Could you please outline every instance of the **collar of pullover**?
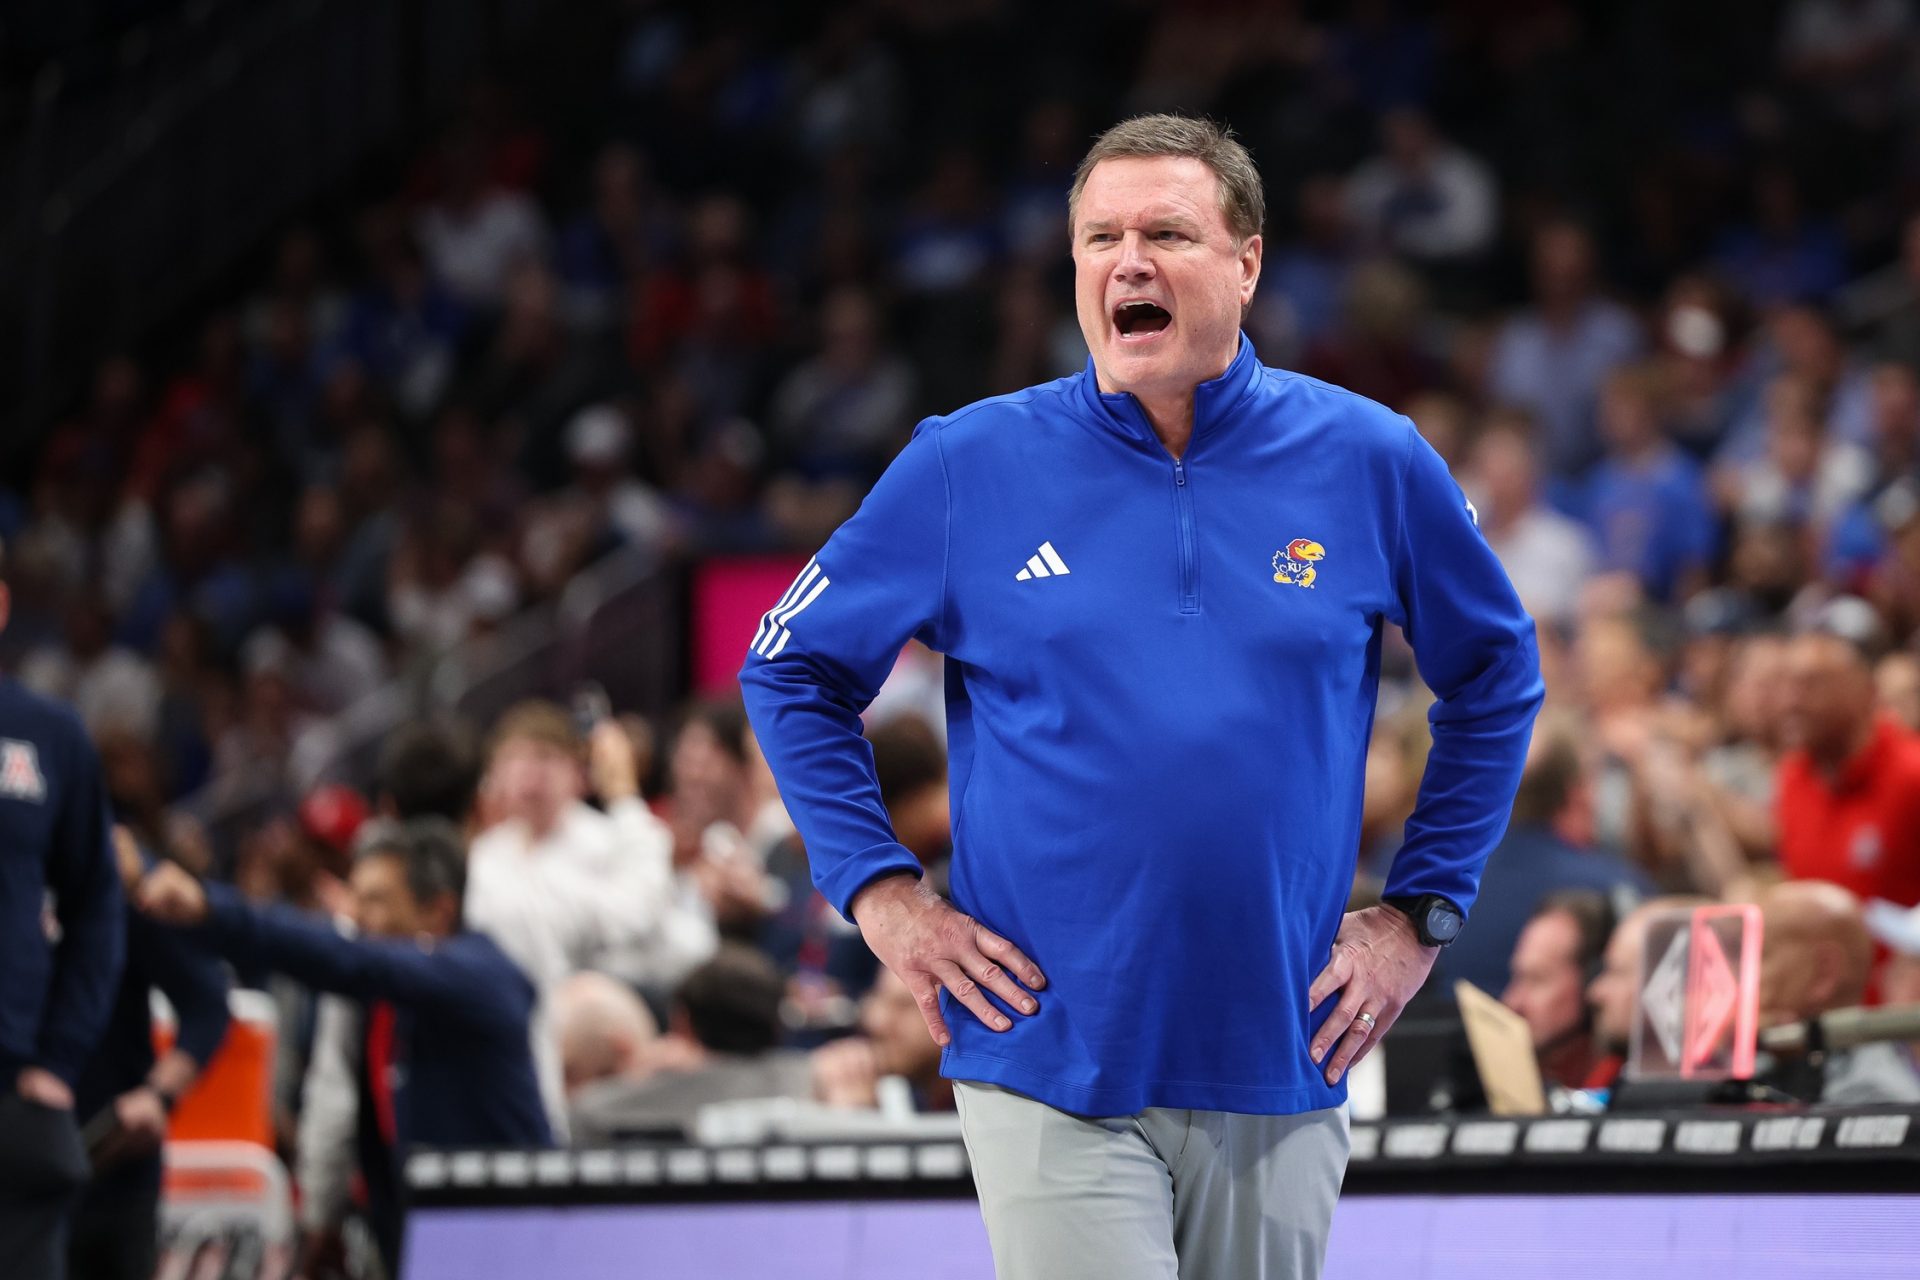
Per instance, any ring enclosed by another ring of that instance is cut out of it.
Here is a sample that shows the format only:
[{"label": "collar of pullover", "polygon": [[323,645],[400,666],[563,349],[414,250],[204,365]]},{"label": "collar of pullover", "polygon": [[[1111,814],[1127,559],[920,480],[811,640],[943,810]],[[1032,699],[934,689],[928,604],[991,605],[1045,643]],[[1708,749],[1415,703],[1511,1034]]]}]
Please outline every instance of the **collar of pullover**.
[{"label": "collar of pullover", "polygon": [[[1196,443],[1215,428],[1229,421],[1253,388],[1261,368],[1250,339],[1242,331],[1236,355],[1222,375],[1197,385],[1194,392],[1194,418],[1192,442]],[[1130,393],[1104,393],[1099,389],[1098,376],[1091,356],[1080,378],[1082,398],[1094,420],[1136,443],[1159,448],[1160,443],[1138,399]]]}]

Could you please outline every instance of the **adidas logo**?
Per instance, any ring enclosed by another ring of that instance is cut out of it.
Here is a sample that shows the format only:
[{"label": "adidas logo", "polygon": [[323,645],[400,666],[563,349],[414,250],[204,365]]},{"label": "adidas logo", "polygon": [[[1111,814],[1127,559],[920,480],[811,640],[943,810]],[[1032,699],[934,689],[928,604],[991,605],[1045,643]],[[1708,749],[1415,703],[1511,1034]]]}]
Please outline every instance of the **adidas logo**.
[{"label": "adidas logo", "polygon": [[1037,552],[1016,575],[1016,581],[1026,581],[1031,579],[1068,575],[1071,571],[1051,543],[1047,541],[1042,543]]}]

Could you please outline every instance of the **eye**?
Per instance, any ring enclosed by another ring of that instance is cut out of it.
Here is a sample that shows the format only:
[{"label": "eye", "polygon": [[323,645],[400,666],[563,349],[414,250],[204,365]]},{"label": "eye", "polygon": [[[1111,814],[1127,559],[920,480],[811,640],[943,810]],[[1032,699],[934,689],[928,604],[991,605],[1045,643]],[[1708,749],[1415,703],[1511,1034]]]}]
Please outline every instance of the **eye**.
[{"label": "eye", "polygon": [[1164,241],[1172,241],[1183,240],[1187,238],[1184,234],[1178,231],[1168,229],[1157,232],[1154,238]]},{"label": "eye", "polygon": [[1088,235],[1087,239],[1088,243],[1093,244],[1107,243],[1112,241],[1116,238],[1112,233],[1102,232],[1095,232]]}]

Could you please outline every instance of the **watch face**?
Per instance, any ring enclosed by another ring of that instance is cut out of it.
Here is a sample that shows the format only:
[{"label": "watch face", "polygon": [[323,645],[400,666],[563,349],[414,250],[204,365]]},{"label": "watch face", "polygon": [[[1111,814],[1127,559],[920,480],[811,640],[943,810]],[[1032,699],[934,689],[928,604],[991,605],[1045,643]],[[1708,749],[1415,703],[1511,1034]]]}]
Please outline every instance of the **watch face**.
[{"label": "watch face", "polygon": [[1428,934],[1439,942],[1450,942],[1459,932],[1462,922],[1462,918],[1459,913],[1444,905],[1436,905],[1428,910],[1426,926]]}]

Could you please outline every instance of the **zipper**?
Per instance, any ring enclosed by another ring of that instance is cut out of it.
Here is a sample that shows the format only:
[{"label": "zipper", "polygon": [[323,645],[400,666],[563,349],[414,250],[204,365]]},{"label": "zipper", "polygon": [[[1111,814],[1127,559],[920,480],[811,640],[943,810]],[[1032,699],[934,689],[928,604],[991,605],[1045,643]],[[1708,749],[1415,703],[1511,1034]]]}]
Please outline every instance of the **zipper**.
[{"label": "zipper", "polygon": [[1180,562],[1180,614],[1195,614],[1199,612],[1197,590],[1197,549],[1191,490],[1182,459],[1175,459],[1173,467]]}]

